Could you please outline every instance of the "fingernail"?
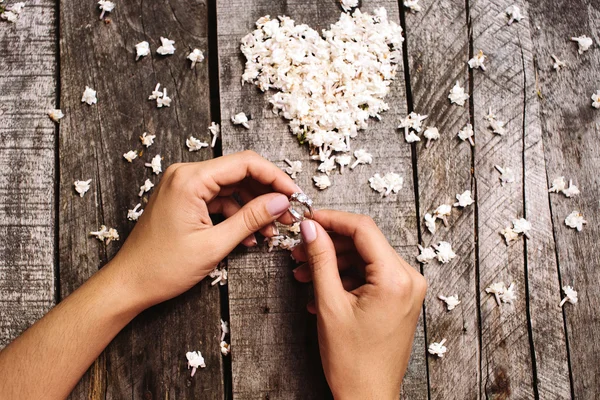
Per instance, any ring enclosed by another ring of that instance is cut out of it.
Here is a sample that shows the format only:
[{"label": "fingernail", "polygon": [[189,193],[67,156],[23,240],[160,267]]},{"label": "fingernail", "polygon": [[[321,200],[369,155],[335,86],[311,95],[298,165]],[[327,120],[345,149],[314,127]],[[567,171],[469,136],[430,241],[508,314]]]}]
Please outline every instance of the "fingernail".
[{"label": "fingernail", "polygon": [[292,272],[295,274],[301,269],[306,267],[307,263],[304,263],[299,266],[293,269]]},{"label": "fingernail", "polygon": [[289,208],[290,204],[288,198],[284,195],[279,195],[274,198],[268,203],[266,207],[269,214],[273,216],[277,216],[283,213]]},{"label": "fingernail", "polygon": [[297,184],[296,186],[297,192],[301,193],[305,193],[304,192]]},{"label": "fingernail", "polygon": [[311,220],[305,220],[301,222],[300,227],[301,232],[304,242],[308,244],[312,242],[317,238],[317,234],[316,227],[313,221]]}]

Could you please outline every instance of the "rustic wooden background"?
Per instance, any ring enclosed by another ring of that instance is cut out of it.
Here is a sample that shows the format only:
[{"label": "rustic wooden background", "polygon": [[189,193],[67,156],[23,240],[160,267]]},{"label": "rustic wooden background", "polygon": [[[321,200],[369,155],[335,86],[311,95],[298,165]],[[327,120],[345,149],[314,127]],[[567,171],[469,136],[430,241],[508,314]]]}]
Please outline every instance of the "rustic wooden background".
[{"label": "rustic wooden background", "polygon": [[[402,399],[591,399],[600,396],[599,332],[600,232],[598,224],[600,161],[600,112],[590,107],[590,95],[600,88],[600,4],[594,0],[421,0],[423,11],[412,15],[392,0],[362,0],[363,11],[382,6],[405,29],[404,62],[388,98],[391,108],[356,140],[374,151],[374,164],[335,178],[335,186],[321,193],[313,187],[309,170],[297,179],[319,206],[369,214],[378,222],[398,252],[424,273],[430,287],[416,336],[411,363],[404,382]],[[272,113],[266,97],[251,85],[239,86],[244,66],[238,43],[261,15],[284,15],[322,30],[338,19],[341,9],[335,0],[184,0],[119,2],[108,23],[99,21],[96,1],[30,0],[17,24],[0,23],[0,236],[0,346],[4,346],[78,286],[115,254],[119,243],[106,247],[86,234],[103,223],[118,228],[123,240],[133,226],[125,214],[137,201],[137,188],[151,173],[122,161],[122,153],[140,147],[138,136],[146,130],[158,137],[143,159],[161,153],[165,163],[197,161],[250,148],[282,166],[284,158],[307,160],[307,151],[288,133],[286,122]],[[304,311],[310,289],[293,281],[288,253],[267,253],[263,247],[229,256],[230,284],[217,289],[203,282],[188,293],[149,310],[134,320],[95,362],[72,394],[72,399],[178,398],[317,399],[330,397],[320,366],[314,319]],[[443,137],[427,150],[422,143],[407,145],[395,127],[400,117],[413,110],[430,116],[426,122],[439,128]],[[422,223],[423,215],[467,189],[473,190],[477,204],[451,216],[451,225],[430,236]],[[428,245],[441,240],[450,241],[458,255],[450,264],[416,265],[417,243]],[[375,172],[401,171],[406,190],[383,200],[365,183]],[[533,237],[506,247],[498,231],[519,215],[533,222]],[[135,63],[134,44],[146,39],[155,50],[161,35],[176,41],[177,53],[167,58],[153,55]],[[208,141],[207,125],[222,121],[223,139],[213,151],[188,152],[183,145],[190,134]],[[499,280],[517,282],[518,301],[500,309],[483,288]],[[548,194],[548,182],[560,175],[573,179],[583,193],[572,199]],[[232,356],[222,359],[217,344],[220,317],[231,319]],[[173,94],[173,107],[159,110],[146,98],[159,81]],[[209,366],[190,379],[184,352],[200,347]],[[450,106],[446,95],[458,79],[472,94],[467,107]],[[509,125],[507,136],[493,135],[483,120],[489,107]],[[576,208],[591,222],[580,233],[566,227],[563,218]],[[489,57],[486,72],[468,70],[466,62],[480,48]],[[517,182],[501,187],[494,165],[510,165],[517,173]],[[442,360],[426,355],[427,343],[447,338],[448,353]],[[82,202],[71,189],[74,179],[93,178],[94,186]],[[574,284],[581,301],[558,308],[563,284]],[[595,39],[591,50],[580,56],[568,38],[585,34]],[[469,122],[476,128],[474,149],[456,139],[457,131]],[[527,18],[507,27],[504,10],[514,3],[520,6]],[[230,117],[241,110],[252,116],[251,131],[230,125]],[[196,46],[206,52],[207,60],[191,71],[185,57]],[[98,90],[99,104],[90,108],[79,101],[86,84]],[[458,294],[462,302],[452,313],[436,297],[441,293]],[[46,109],[59,107],[67,114],[58,128],[46,117]],[[569,64],[559,73],[553,71],[551,53]]]}]

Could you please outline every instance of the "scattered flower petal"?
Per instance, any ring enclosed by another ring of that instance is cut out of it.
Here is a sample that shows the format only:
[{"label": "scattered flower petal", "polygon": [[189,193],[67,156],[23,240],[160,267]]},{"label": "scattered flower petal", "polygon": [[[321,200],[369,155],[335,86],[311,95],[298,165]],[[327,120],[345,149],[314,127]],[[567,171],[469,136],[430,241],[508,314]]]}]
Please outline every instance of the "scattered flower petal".
[{"label": "scattered flower petal", "polygon": [[585,52],[592,46],[593,42],[593,40],[585,35],[583,35],[579,37],[571,37],[571,41],[577,42],[578,46],[578,50],[579,54],[583,54]]},{"label": "scattered flower petal", "polygon": [[577,229],[577,231],[581,231],[583,229],[583,225],[588,223],[585,219],[584,221],[583,215],[578,211],[573,211],[572,213],[567,216],[565,220],[565,224],[569,227],[575,229]]},{"label": "scattered flower petal", "polygon": [[472,147],[473,145],[474,147],[473,135],[474,137],[474,131],[472,126],[469,122],[463,129],[459,131],[458,136],[462,141],[468,140]]},{"label": "scattered flower petal", "polygon": [[117,241],[120,239],[117,230],[113,228],[108,228],[104,225],[101,225],[100,230],[94,232],[90,232],[90,235],[95,237],[107,245],[112,241]]},{"label": "scattered flower petal", "polygon": [[192,368],[191,376],[193,377],[195,375],[197,368],[204,368],[206,367],[204,358],[203,357],[200,351],[195,351],[191,352],[186,352],[186,357],[188,361],[188,369]]},{"label": "scattered flower petal", "polygon": [[139,197],[142,197],[144,193],[149,192],[154,186],[154,184],[148,179],[146,179],[146,180],[142,186],[140,188]]},{"label": "scattered flower petal", "polygon": [[215,286],[218,282],[220,286],[223,286],[227,284],[228,278],[228,272],[224,265],[219,264],[214,270],[210,272],[208,276],[214,280],[211,282],[211,286]]},{"label": "scattered flower petal", "polygon": [[150,47],[148,42],[147,41],[143,41],[135,45],[136,53],[136,61],[143,57],[150,55]]},{"label": "scattered flower petal", "polygon": [[220,135],[220,125],[215,123],[216,122],[211,122],[211,124],[208,129],[212,137],[211,147],[214,148],[216,144],[217,139]]},{"label": "scattered flower petal", "polygon": [[414,13],[422,11],[422,8],[418,3],[419,0],[404,0],[404,7],[408,8],[410,10]]},{"label": "scattered flower petal", "polygon": [[164,37],[160,37],[161,45],[157,50],[157,53],[161,55],[173,55],[176,49],[174,46],[174,41]]},{"label": "scattered flower petal", "polygon": [[558,177],[553,180],[551,188],[549,190],[550,193],[556,193],[564,191],[567,187],[567,185],[564,176],[559,176],[561,177]]},{"label": "scattered flower petal", "polygon": [[516,181],[516,177],[513,170],[509,167],[503,168],[497,165],[495,167],[501,175],[500,180],[503,186],[507,183],[512,183]]},{"label": "scattered flower petal", "polygon": [[433,245],[433,247],[437,253],[437,257],[440,262],[444,264],[449,262],[457,256],[452,249],[450,242],[440,241],[438,245]]},{"label": "scattered flower petal", "polygon": [[162,96],[156,99],[157,104],[157,108],[168,107],[170,107],[172,100],[167,94],[167,89],[163,87],[163,92]]},{"label": "scattered flower petal", "polygon": [[101,11],[102,10],[100,17],[100,19],[104,19],[105,13],[109,13],[112,12],[115,7],[115,5],[113,2],[105,0],[101,0],[97,2]]},{"label": "scattered flower petal", "polygon": [[89,105],[96,104],[97,102],[96,91],[87,86],[86,86],[85,90],[82,96],[81,102],[85,102]]},{"label": "scattered flower petal", "polygon": [[515,241],[519,238],[519,234],[515,232],[512,228],[508,227],[499,232],[504,236],[504,237],[507,247],[513,241]]},{"label": "scattered flower petal", "polygon": [[472,58],[468,61],[468,64],[471,69],[475,69],[479,68],[484,71],[486,70],[484,63],[487,57],[484,54],[482,50],[480,50],[479,53]]},{"label": "scattered flower petal", "polygon": [[495,282],[497,283],[493,283],[485,289],[486,293],[490,294],[494,294],[496,301],[499,307],[501,304],[500,295],[501,295],[506,291],[506,287],[504,283],[505,282]]},{"label": "scattered flower petal", "polygon": [[196,63],[202,62],[204,59],[204,55],[202,51],[198,49],[194,49],[187,57],[187,59],[191,61],[191,69],[194,69]]},{"label": "scattered flower petal", "polygon": [[48,115],[53,122],[59,123],[60,121],[64,116],[63,112],[59,109],[53,109],[48,111]]},{"label": "scattered flower petal", "polygon": [[420,245],[418,245],[418,246],[420,253],[416,258],[419,263],[426,264],[436,258],[436,254],[433,248],[431,247],[425,247],[425,248]]},{"label": "scattered flower petal", "polygon": [[140,138],[141,143],[147,148],[151,146],[154,143],[155,135],[148,134],[147,132],[144,132]]},{"label": "scattered flower petal", "polygon": [[429,148],[432,140],[438,140],[440,137],[439,130],[435,127],[433,127],[429,126],[424,132],[424,136],[427,140],[425,148]]},{"label": "scattered flower petal", "polygon": [[561,307],[567,302],[571,303],[572,304],[576,304],[578,301],[578,295],[577,291],[575,291],[573,287],[567,285],[562,287],[564,294],[565,292],[565,296],[561,301],[559,306]]},{"label": "scattered flower petal", "polygon": [[433,355],[437,355],[441,359],[447,351],[447,348],[443,345],[446,341],[445,337],[444,339],[443,339],[438,343],[439,342],[434,342],[430,344],[428,348],[428,352]]},{"label": "scattered flower petal", "polygon": [[592,94],[591,98],[592,100],[592,107],[597,108],[595,109],[600,109],[600,90],[599,90],[595,92],[597,93]]},{"label": "scattered flower petal", "polygon": [[335,160],[340,167],[340,173],[343,173],[344,167],[349,165],[352,160],[352,159],[351,155],[347,154],[343,154],[335,157]]},{"label": "scattered flower petal", "polygon": [[136,151],[131,150],[126,153],[123,154],[123,157],[130,163],[136,158],[137,158],[138,155]]},{"label": "scattered flower petal", "polygon": [[560,60],[556,55],[552,54],[551,56],[554,61],[553,67],[557,72],[561,70],[564,67],[566,67],[566,63]]},{"label": "scattered flower petal", "polygon": [[209,146],[209,144],[198,139],[192,136],[190,136],[186,141],[186,147],[187,145],[189,151],[192,152],[201,150],[201,149]]},{"label": "scattered flower petal", "polygon": [[322,175],[318,176],[313,176],[313,179],[315,186],[321,190],[323,190],[331,186],[331,182],[328,176],[326,175]]},{"label": "scattered flower petal", "polygon": [[292,161],[288,159],[283,160],[289,165],[289,166],[284,169],[285,172],[290,175],[293,180],[297,177],[297,174],[302,172],[302,162],[300,161]]},{"label": "scattered flower petal", "polygon": [[240,112],[231,118],[231,121],[236,125],[241,125],[245,127],[246,129],[250,129],[249,125],[249,121],[245,113],[244,112]]},{"label": "scattered flower petal", "polygon": [[513,231],[518,234],[522,234],[526,237],[530,239],[531,237],[529,233],[529,232],[532,228],[531,223],[524,218],[519,218],[521,219],[517,219],[513,220]]},{"label": "scattered flower petal", "polygon": [[570,180],[569,183],[569,187],[562,190],[562,192],[566,197],[570,198],[572,197],[580,194],[578,187],[572,184],[572,180]]},{"label": "scattered flower petal", "polygon": [[376,191],[383,194],[384,197],[389,195],[391,192],[398,193],[399,190],[402,189],[403,183],[403,178],[398,174],[392,172],[388,172],[384,177],[381,177],[379,173],[375,174],[369,181],[371,188]]},{"label": "scattered flower petal", "polygon": [[349,168],[354,169],[357,165],[362,164],[371,164],[372,162],[372,155],[365,150],[363,149],[359,149],[354,152],[354,156],[356,157],[356,161]]},{"label": "scattered flower petal", "polygon": [[443,295],[439,295],[438,298],[446,303],[447,307],[447,310],[450,311],[454,309],[457,305],[461,303],[461,301],[459,300],[457,295],[449,296],[447,297]]},{"label": "scattered flower petal", "polygon": [[520,9],[519,7],[515,5],[511,5],[505,11],[509,19],[507,23],[509,26],[514,22],[520,22],[524,17],[521,13]]},{"label": "scattered flower petal", "polygon": [[129,209],[128,211],[127,218],[132,221],[137,221],[138,219],[142,214],[144,210],[142,209],[138,210],[141,206],[141,204],[139,202],[133,209]]},{"label": "scattered flower petal", "polygon": [[437,228],[436,225],[436,217],[435,217],[428,213],[426,213],[424,217],[425,220],[425,224],[429,231],[433,234],[435,233]]},{"label": "scattered flower petal", "polygon": [[157,154],[151,161],[150,163],[145,163],[145,167],[153,168],[152,169],[154,174],[158,175],[158,174],[162,172],[161,158],[160,154]]},{"label": "scattered flower petal", "polygon": [[346,12],[352,11],[350,10],[353,8],[359,7],[358,6],[358,0],[340,0],[340,5],[341,3],[342,9]]},{"label": "scattered flower petal", "polygon": [[471,190],[467,190],[461,194],[457,194],[456,197],[458,201],[454,204],[454,207],[461,207],[463,208],[473,204],[475,202],[474,201],[471,196]]},{"label": "scattered flower petal", "polygon": [[229,355],[231,350],[230,348],[230,344],[229,344],[225,341],[221,341],[220,344],[220,350],[223,356],[227,356]]},{"label": "scattered flower petal", "polygon": [[161,84],[159,83],[157,83],[155,88],[152,92],[150,96],[149,95],[148,100],[156,100],[162,97],[163,95],[163,93],[160,89]]},{"label": "scattered flower petal", "polygon": [[513,301],[516,300],[516,293],[514,292],[515,288],[515,283],[513,282],[503,292],[498,295],[500,299],[503,303],[508,303],[513,304]]},{"label": "scattered flower petal", "polygon": [[85,193],[90,189],[90,186],[92,179],[90,179],[86,181],[81,181],[77,180],[74,182],[74,186],[75,190],[80,196],[80,197],[84,197]]},{"label": "scattered flower petal", "polygon": [[464,106],[466,101],[469,97],[469,95],[465,93],[465,92],[464,88],[460,86],[459,82],[457,81],[455,85],[451,90],[448,97],[450,100],[450,102],[456,104],[460,106]]}]

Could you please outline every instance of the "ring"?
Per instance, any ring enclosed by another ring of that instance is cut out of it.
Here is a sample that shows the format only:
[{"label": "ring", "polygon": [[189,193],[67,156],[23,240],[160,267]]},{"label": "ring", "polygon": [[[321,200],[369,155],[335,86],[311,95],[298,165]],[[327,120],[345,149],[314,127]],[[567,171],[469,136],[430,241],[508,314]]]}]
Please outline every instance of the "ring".
[{"label": "ring", "polygon": [[296,222],[300,222],[304,220],[306,212],[300,212],[294,208],[294,203],[298,203],[307,210],[309,214],[311,219],[313,219],[314,215],[312,206],[313,204],[312,200],[304,193],[299,192],[291,195],[289,199],[290,205],[288,210]]}]

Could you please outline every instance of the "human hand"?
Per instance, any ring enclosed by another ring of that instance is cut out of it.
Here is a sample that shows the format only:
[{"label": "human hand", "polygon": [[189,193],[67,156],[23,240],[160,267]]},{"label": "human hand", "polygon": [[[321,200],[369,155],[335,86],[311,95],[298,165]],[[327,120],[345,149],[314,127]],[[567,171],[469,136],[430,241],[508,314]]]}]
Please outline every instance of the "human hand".
[{"label": "human hand", "polygon": [[[250,247],[257,244],[254,233],[258,231],[267,238],[277,233],[273,222],[277,219],[285,223],[291,223],[291,216],[286,213],[289,206],[288,196],[299,190],[293,181],[278,167],[251,151],[246,151],[203,162],[171,165],[165,172],[138,222],[121,249],[108,267],[118,271],[119,278],[125,281],[142,309],[174,297],[190,289],[208,274],[240,243]],[[214,226],[208,214],[222,214],[226,217],[224,221]],[[234,199],[233,194],[238,194],[243,203],[243,207]]]},{"label": "human hand", "polygon": [[314,221],[306,220],[300,224],[304,244],[293,251],[295,260],[308,262],[294,270],[295,278],[302,282],[314,281],[315,302],[308,304],[309,311],[317,314],[317,323],[320,352],[326,378],[336,399],[398,399],[403,376],[406,370],[411,351],[414,333],[426,290],[426,281],[419,273],[398,256],[371,218],[360,215],[328,210],[315,212]]}]

